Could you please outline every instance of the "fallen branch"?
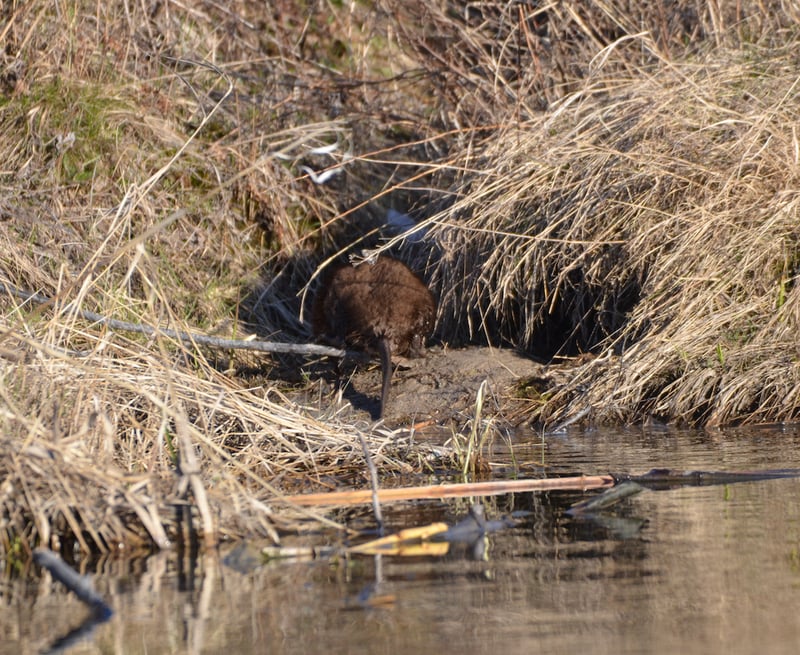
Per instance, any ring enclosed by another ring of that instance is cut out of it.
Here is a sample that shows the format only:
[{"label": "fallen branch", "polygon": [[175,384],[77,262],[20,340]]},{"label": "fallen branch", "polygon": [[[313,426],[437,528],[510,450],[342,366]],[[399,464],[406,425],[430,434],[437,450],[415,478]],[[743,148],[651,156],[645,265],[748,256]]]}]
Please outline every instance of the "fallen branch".
[{"label": "fallen branch", "polygon": [[[800,477],[800,469],[776,469],[761,471],[722,472],[716,471],[683,471],[668,469],[654,469],[643,475],[617,474],[522,480],[423,486],[377,490],[378,500],[383,503],[408,500],[497,495],[508,493],[557,490],[583,490],[609,488],[625,482],[634,482],[646,488],[659,489],[677,486],[699,486]],[[284,496],[279,500],[296,505],[352,505],[369,503],[373,499],[374,490],[354,490],[350,491]],[[631,489],[625,489],[624,495],[630,493]]]},{"label": "fallen branch", "polygon": [[[611,475],[596,475],[559,478],[500,481],[424,486],[377,490],[378,499],[382,503],[409,500],[498,495],[507,493],[556,490],[584,490],[612,487],[615,481]],[[373,498],[373,489],[338,492],[331,492],[285,496],[279,500],[296,505],[353,505],[370,503]]]},{"label": "fallen branch", "polygon": [[[144,324],[135,323],[108,318],[94,312],[73,307],[71,303],[64,306],[64,312],[112,329],[138,333],[150,336],[159,335],[193,344],[225,349],[240,349],[274,353],[281,353],[326,356],[341,358],[345,357],[362,358],[363,354],[316,344],[299,344],[283,342],[262,341],[246,339],[242,340],[221,338],[200,334],[183,332],[165,328],[159,328]],[[0,282],[0,291],[4,291],[16,297],[42,305],[53,304],[56,300],[41,295],[20,289],[7,283]]]}]

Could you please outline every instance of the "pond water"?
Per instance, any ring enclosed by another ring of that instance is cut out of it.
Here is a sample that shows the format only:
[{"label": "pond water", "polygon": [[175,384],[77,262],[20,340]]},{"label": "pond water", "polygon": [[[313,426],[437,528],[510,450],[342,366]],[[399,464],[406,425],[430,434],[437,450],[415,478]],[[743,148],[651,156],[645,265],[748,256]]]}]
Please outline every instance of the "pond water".
[{"label": "pond water", "polygon": [[[92,564],[96,587],[114,609],[113,617],[71,645],[60,640],[84,620],[88,611],[61,587],[13,577],[2,583],[3,614],[0,653],[66,652],[165,653],[530,653],[797,653],[800,640],[800,480],[791,478],[710,486],[644,490],[592,519],[570,518],[565,512],[569,505],[597,492],[520,493],[483,499],[487,519],[516,512],[517,524],[489,536],[485,558],[477,560],[471,547],[455,545],[445,556],[395,557],[355,556],[348,560],[282,560],[243,573],[206,556],[192,570],[172,552],[133,562],[116,561]],[[516,463],[545,463],[548,476],[572,473],[643,473],[654,467],[732,471],[800,467],[800,427],[711,432],[656,430],[569,432],[545,439],[520,437],[512,448]],[[468,500],[400,504],[386,509],[389,527],[398,528],[444,520],[453,523],[467,514]],[[497,446],[492,460],[511,459],[508,449]]]}]

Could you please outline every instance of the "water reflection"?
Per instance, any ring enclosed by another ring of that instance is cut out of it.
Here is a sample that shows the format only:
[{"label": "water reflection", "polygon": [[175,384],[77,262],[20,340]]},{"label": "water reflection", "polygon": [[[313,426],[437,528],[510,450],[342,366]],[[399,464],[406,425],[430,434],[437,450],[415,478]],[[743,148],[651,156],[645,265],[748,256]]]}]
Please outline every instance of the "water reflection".
[{"label": "water reflection", "polygon": [[[609,522],[567,516],[566,509],[586,496],[575,491],[509,495],[484,500],[487,520],[515,513],[522,518],[511,527],[489,535],[486,558],[475,560],[470,546],[455,546],[443,558],[343,557],[276,561],[240,572],[208,556],[193,562],[169,552],[139,562],[101,561],[94,583],[115,611],[110,621],[96,628],[94,636],[69,652],[234,653],[344,653],[497,652],[688,653],[795,653],[800,639],[800,502],[800,480],[786,479],[713,486],[647,490],[625,499],[603,515]],[[548,438],[545,447],[515,443],[513,458],[544,466],[549,473],[627,471],[640,474],[654,467],[723,470],[800,467],[800,435],[785,428],[714,434],[666,431],[575,432]],[[38,653],[87,614],[78,601],[51,585],[32,586],[19,578],[4,582],[1,653]],[[470,508],[466,500],[385,507],[388,531],[438,521],[458,522]],[[340,546],[335,535],[317,538],[317,545]],[[308,539],[287,539],[285,545],[308,546]],[[497,445],[493,460],[505,456]]]}]

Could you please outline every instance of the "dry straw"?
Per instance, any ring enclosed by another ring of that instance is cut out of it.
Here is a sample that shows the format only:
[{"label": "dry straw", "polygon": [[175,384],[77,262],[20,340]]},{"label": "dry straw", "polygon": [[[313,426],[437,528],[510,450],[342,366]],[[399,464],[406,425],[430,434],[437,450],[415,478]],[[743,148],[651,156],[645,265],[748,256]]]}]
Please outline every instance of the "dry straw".
[{"label": "dry straw", "polygon": [[454,105],[458,121],[492,121],[497,127],[488,133],[465,129],[460,154],[451,158],[451,195],[426,222],[437,248],[432,269],[443,304],[438,331],[449,336],[512,344],[562,365],[546,380],[540,380],[527,417],[548,428],[579,419],[611,423],[650,420],[709,425],[796,420],[800,412],[795,281],[798,273],[798,99],[800,72],[795,61],[799,12],[753,3],[731,5],[591,3],[566,2],[524,10],[518,5],[469,6],[459,15],[437,5],[426,10],[423,31],[406,3],[392,3],[407,41],[433,71],[464,92]]},{"label": "dry straw", "polygon": [[[467,182],[458,202],[431,219],[432,231],[443,252],[437,272],[449,301],[443,329],[465,329],[459,317],[470,316],[469,333],[495,340],[500,337],[546,356],[592,352],[601,356],[574,370],[569,381],[550,389],[548,401],[535,410],[540,420],[552,425],[580,412],[597,421],[628,422],[646,418],[702,424],[796,420],[799,410],[797,352],[798,305],[794,288],[798,263],[798,101],[800,71],[786,60],[791,50],[751,47],[745,52],[716,51],[683,63],[661,61],[657,73],[605,76],[599,70],[583,89],[556,104],[552,112],[508,129],[480,149],[487,162],[483,175]],[[642,36],[643,48],[654,49]]]},{"label": "dry straw", "polygon": [[[301,2],[153,3],[36,0],[4,3],[0,9],[0,282],[53,299],[37,306],[5,292],[0,304],[0,550],[23,554],[39,544],[102,551],[166,544],[184,536],[187,518],[209,538],[259,534],[277,541],[281,530],[333,524],[329,516],[281,504],[282,494],[346,483],[366,487],[363,441],[382,476],[418,471],[430,451],[404,433],[347,424],[317,401],[303,407],[286,399],[287,371],[302,380],[301,360],[226,353],[175,339],[175,331],[303,343],[302,296],[319,262],[345,247],[381,246],[383,218],[390,206],[426,220],[426,241],[408,256],[427,267],[440,298],[439,335],[454,343],[470,339],[509,342],[543,356],[596,353],[544,389],[525,417],[549,426],[580,416],[599,421],[638,421],[647,417],[701,423],[796,419],[798,410],[796,267],[798,258],[797,15],[759,3],[673,3],[668,11],[653,3],[604,2],[514,3],[319,3],[305,13]],[[87,314],[159,328],[149,335],[117,332]]]}]

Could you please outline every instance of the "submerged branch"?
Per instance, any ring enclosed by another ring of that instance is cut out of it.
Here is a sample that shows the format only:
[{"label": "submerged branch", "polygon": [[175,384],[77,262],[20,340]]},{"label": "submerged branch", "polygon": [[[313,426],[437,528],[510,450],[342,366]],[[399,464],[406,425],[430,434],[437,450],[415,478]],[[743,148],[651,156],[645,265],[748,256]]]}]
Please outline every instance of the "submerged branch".
[{"label": "submerged branch", "polygon": [[112,612],[100,594],[95,591],[90,578],[78,573],[61,559],[56,553],[44,548],[36,548],[33,553],[34,561],[40,566],[48,570],[54,579],[60,582],[80,600],[91,607],[94,611],[105,617],[110,617]]},{"label": "submerged branch", "polygon": [[773,469],[761,471],[686,471],[663,468],[655,468],[642,475],[620,474],[612,474],[616,484],[627,482],[632,482],[651,489],[661,489],[679,486],[705,486],[777,479],[795,478],[800,477],[800,469]]}]

